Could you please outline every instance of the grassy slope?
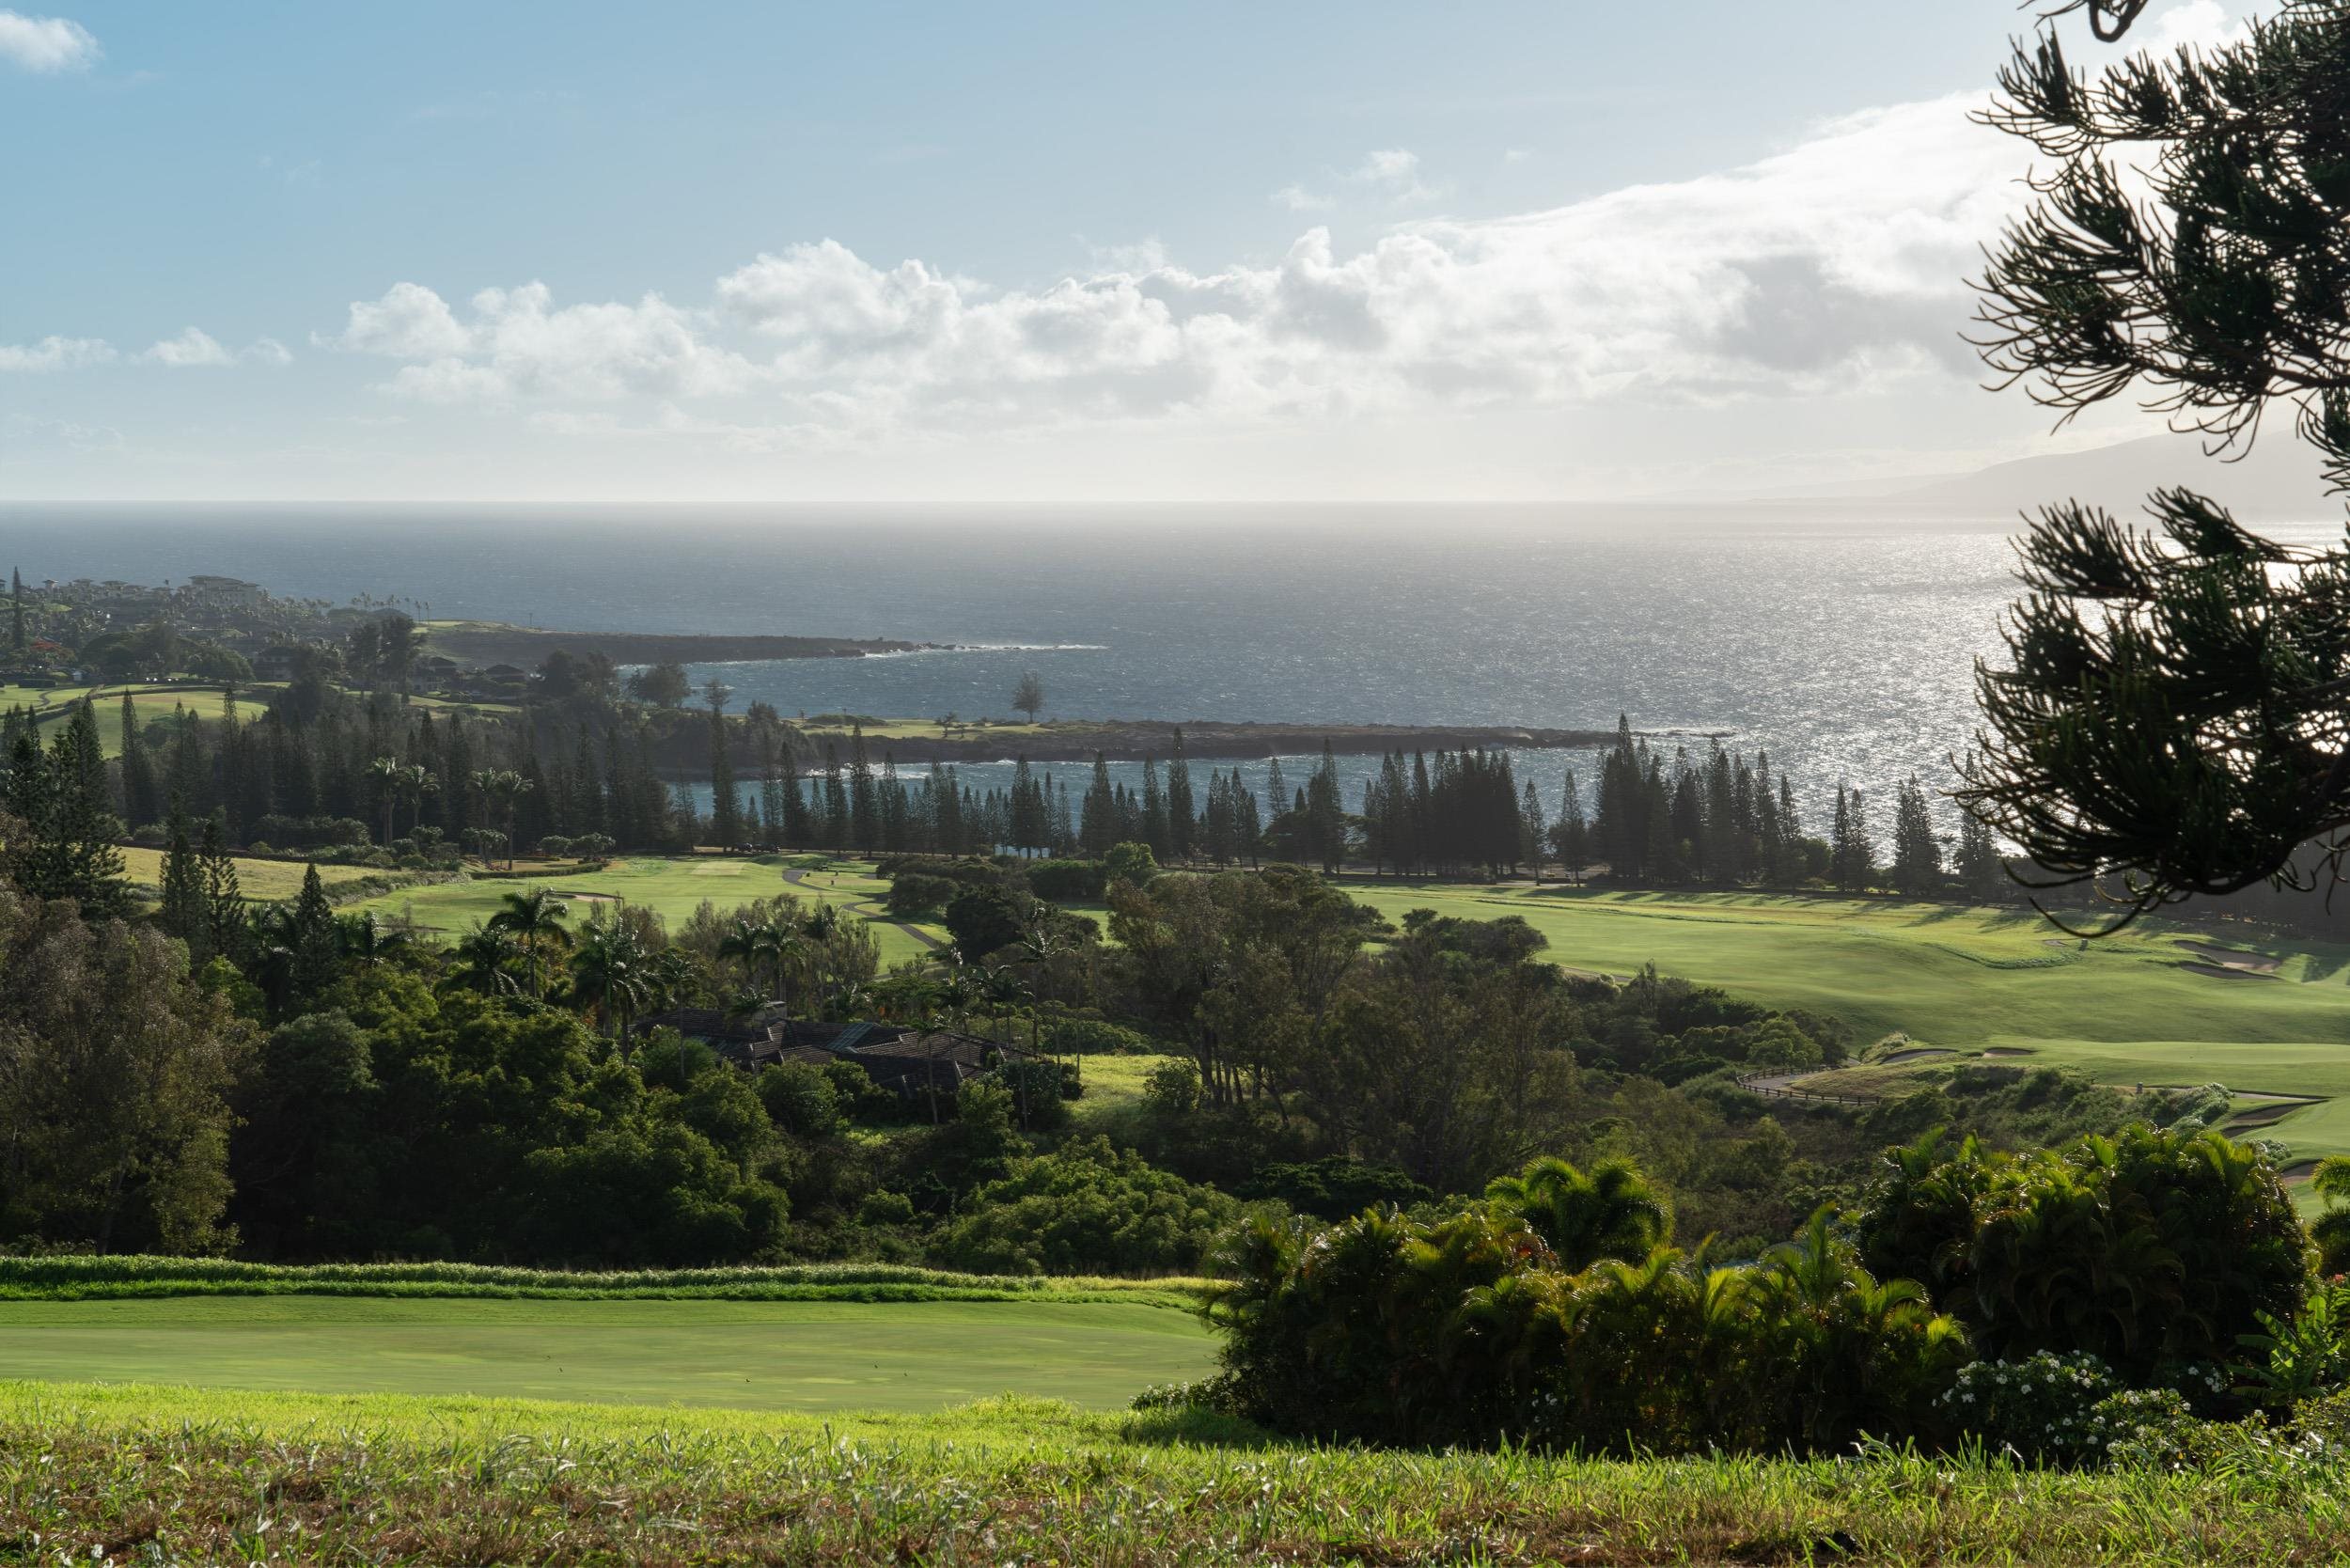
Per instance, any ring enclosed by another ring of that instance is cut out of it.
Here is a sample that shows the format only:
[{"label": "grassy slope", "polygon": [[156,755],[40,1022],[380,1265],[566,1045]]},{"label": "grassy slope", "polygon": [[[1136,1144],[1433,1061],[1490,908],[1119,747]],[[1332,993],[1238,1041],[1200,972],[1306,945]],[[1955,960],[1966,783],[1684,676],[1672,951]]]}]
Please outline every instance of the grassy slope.
[{"label": "grassy slope", "polygon": [[1100,1408],[1120,1407],[1146,1385],[1202,1376],[1212,1366],[1214,1341],[1191,1314],[1161,1307],[1094,1302],[606,1301],[194,1296],[176,1299],[0,1303],[0,1378],[164,1382],[227,1388],[455,1395],[824,1411],[856,1408],[922,1410],[1008,1392]]},{"label": "grassy slope", "polygon": [[[300,862],[234,858],[241,892],[249,900],[274,901],[293,899],[300,891],[306,866]],[[164,851],[126,845],[122,850],[127,878],[134,885],[159,890],[162,885]],[[321,883],[330,889],[339,885],[357,882],[371,876],[397,875],[372,868],[321,864],[319,868]]]},{"label": "grassy slope", "polygon": [[2031,913],[1828,898],[1686,894],[1635,894],[1465,886],[1393,886],[1356,882],[1348,890],[1393,916],[1418,906],[1474,919],[1519,913],[1550,940],[1547,956],[1565,965],[1622,974],[1646,964],[1778,1006],[1809,1008],[1847,1019],[1866,1040],[1900,1030],[1923,1043],[1965,1048],[2024,1048],[2045,1059],[2076,1062],[2108,1082],[2182,1084],[2220,1081],[2238,1090],[2322,1096],[2334,1103],[2287,1116],[2268,1131],[2298,1152],[2350,1152],[2350,949],[2311,942],[2271,943],[2230,933],[2226,945],[2280,959],[2280,978],[2224,978],[2189,969],[2203,931],[2154,920],[2081,948]]},{"label": "grassy slope", "polygon": [[[409,914],[436,934],[451,938],[497,909],[505,893],[540,886],[584,901],[574,905],[576,916],[584,917],[593,897],[617,897],[655,909],[674,929],[706,898],[723,912],[752,900],[796,889],[803,899],[859,907],[887,889],[869,875],[812,873],[809,881],[793,889],[781,872],[797,859],[768,855],[754,857],[628,857],[600,870],[536,879],[479,880],[397,891],[352,907],[387,915]],[[890,922],[872,923],[885,966],[928,949]],[[937,927],[924,927],[942,938]]]},{"label": "grassy slope", "polygon": [[2338,1560],[2350,1546],[2350,1470],[2334,1464],[2252,1477],[2033,1473],[1947,1458],[1618,1463],[1525,1456],[1364,1452],[1250,1444],[1245,1433],[1194,1419],[1090,1414],[1039,1401],[997,1401],[919,1418],[885,1413],[825,1417],[494,1402],[0,1384],[0,1555],[45,1560],[760,1561],[1185,1564],[1473,1562],[2221,1563]]}]

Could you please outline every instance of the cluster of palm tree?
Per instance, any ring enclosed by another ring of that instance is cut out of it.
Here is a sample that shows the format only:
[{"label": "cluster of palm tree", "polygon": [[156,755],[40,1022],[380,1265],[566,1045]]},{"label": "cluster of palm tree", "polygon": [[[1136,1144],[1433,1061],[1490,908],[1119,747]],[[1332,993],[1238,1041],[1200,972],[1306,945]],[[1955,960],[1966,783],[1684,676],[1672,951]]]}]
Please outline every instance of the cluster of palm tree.
[{"label": "cluster of palm tree", "polygon": [[475,771],[470,777],[471,787],[478,792],[492,811],[502,815],[504,822],[504,841],[508,854],[508,870],[513,868],[513,830],[518,803],[533,787],[531,779],[512,769],[484,769]]},{"label": "cluster of palm tree", "polygon": [[404,764],[391,756],[379,756],[369,763],[367,772],[382,803],[384,816],[382,844],[387,849],[395,839],[396,809],[404,803],[419,814],[424,799],[439,791],[439,780],[421,764]]},{"label": "cluster of palm tree", "polygon": [[1864,1256],[1880,1272],[1919,1278],[1963,1321],[1984,1354],[2012,1360],[2041,1351],[2095,1354],[2127,1378],[2143,1378],[2163,1364],[2228,1361],[2264,1314],[2286,1319],[2299,1309],[2309,1285],[2308,1242],[2280,1177],[2253,1147],[2201,1130],[2167,1131],[2139,1125],[2112,1137],[2087,1137],[2062,1149],[2001,1156],[1974,1142],[1931,1137],[1889,1152],[1858,1231]]},{"label": "cluster of palm tree", "polygon": [[1861,1433],[1926,1433],[1935,1401],[1967,1356],[1966,1334],[1909,1280],[1876,1280],[1822,1211],[1796,1239],[1752,1262],[1726,1267],[1666,1244],[1671,1216],[1634,1168],[1610,1162],[1588,1172],[1547,1159],[1490,1187],[1486,1200],[1437,1221],[1375,1212],[1325,1231],[1266,1219],[1251,1220],[1230,1245],[1215,1315],[1230,1336],[1227,1357],[1237,1399],[1260,1419],[1289,1431],[1408,1444],[1530,1442],[1619,1451],[1633,1442],[1657,1451],[1832,1450]]},{"label": "cluster of palm tree", "polygon": [[562,999],[583,1012],[597,1014],[606,1033],[626,1051],[631,1023],[643,1011],[689,994],[698,982],[689,957],[673,948],[656,948],[625,917],[590,922],[576,933],[569,925],[569,906],[561,896],[542,886],[504,894],[498,911],[473,928],[456,946],[457,981],[487,994],[546,1001],[559,978]]}]

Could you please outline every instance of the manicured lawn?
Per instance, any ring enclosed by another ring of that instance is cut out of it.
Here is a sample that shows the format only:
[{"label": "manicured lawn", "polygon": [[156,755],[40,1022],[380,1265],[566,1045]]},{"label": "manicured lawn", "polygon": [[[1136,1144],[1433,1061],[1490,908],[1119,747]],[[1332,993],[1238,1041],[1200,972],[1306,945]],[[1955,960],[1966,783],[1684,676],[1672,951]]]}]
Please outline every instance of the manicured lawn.
[{"label": "manicured lawn", "polygon": [[334,1393],[406,1393],[815,1411],[848,1409],[928,1410],[1007,1392],[1051,1398],[1095,1409],[1120,1408],[1145,1386],[1206,1374],[1215,1341],[1189,1312],[1156,1306],[1010,1302],[831,1302],[405,1300],[337,1297],[183,1297],[162,1300],[0,1303],[0,1378],[141,1382]]},{"label": "manicured lawn", "polygon": [[[870,866],[832,872],[810,872],[796,888],[782,874],[806,857],[667,856],[637,856],[616,860],[603,870],[542,877],[479,879],[396,891],[352,907],[388,915],[408,914],[433,934],[450,939],[499,909],[504,894],[541,886],[573,900],[573,918],[584,918],[597,899],[619,899],[653,909],[674,929],[708,899],[723,913],[757,899],[794,890],[807,905],[822,901],[867,917],[882,913],[876,900],[887,886],[870,876]],[[871,923],[885,966],[929,949],[897,925],[878,919]],[[937,927],[921,928],[944,938]]]},{"label": "manicured lawn", "polygon": [[1867,1041],[1903,1030],[1922,1043],[1967,1047],[2031,1040],[2138,1040],[2338,1043],[2350,1055],[2350,948],[2225,939],[2280,959],[2280,978],[2215,976],[2187,967],[2201,959],[2189,945],[2213,941],[2203,931],[2156,920],[2082,947],[2033,914],[1952,905],[1784,896],[1596,893],[1574,889],[1512,890],[1458,886],[1402,887],[1354,882],[1348,892],[1395,917],[1418,906],[1472,919],[1520,914],[1550,941],[1545,956],[1564,965],[1622,975],[1653,962],[1661,969],[1780,1007],[1803,1007],[1842,1017]]},{"label": "manicured lawn", "polygon": [[[271,902],[292,899],[299,893],[306,870],[304,863],[233,857],[242,894],[248,900]],[[162,886],[164,851],[133,846],[122,848],[127,878],[135,885],[159,890]],[[370,868],[321,864],[319,868],[321,883],[329,888],[374,876],[396,875]]]},{"label": "manicured lawn", "polygon": [[[1845,1019],[1866,1043],[1900,1030],[1922,1045],[2029,1050],[2029,1059],[2075,1064],[2108,1083],[2186,1085],[2220,1081],[2234,1090],[2324,1097],[2329,1103],[2286,1115],[2262,1131],[2301,1154],[2350,1152],[2350,948],[2272,936],[2251,928],[2209,929],[2154,920],[2083,946],[2031,912],[1820,897],[1595,892],[1519,885],[1406,886],[1350,882],[1348,891],[1394,917],[1419,906],[1471,919],[1519,914],[1549,940],[1546,957],[1570,967],[1624,976],[1645,964],[1779,1007],[1802,1007]],[[2274,967],[2274,974],[2208,972],[2211,947],[2226,948],[2230,963]]]}]

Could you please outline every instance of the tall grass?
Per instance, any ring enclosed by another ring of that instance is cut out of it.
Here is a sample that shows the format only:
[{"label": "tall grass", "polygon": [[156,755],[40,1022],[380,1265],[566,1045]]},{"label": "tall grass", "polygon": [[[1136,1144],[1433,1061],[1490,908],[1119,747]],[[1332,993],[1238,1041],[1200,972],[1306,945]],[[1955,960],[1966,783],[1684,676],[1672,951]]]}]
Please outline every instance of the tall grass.
[{"label": "tall grass", "polygon": [[729,1561],[967,1564],[1553,1563],[2201,1564],[2335,1562],[2350,1553],[2350,1469],[2285,1456],[2222,1474],[2034,1472],[1994,1460],[1934,1458],[1880,1450],[1836,1460],[1598,1461],[1529,1455],[1378,1452],[1270,1444],[1239,1428],[1081,1414],[1042,1402],[994,1402],[926,1419],[788,1417],[436,1400],[352,1399],[0,1384],[0,1559],[48,1561]]},{"label": "tall grass", "polygon": [[677,1299],[912,1301],[1111,1301],[1184,1307],[1197,1303],[1203,1281],[1177,1278],[1152,1279],[980,1276],[888,1264],[834,1264],[635,1271],[595,1273],[443,1262],[285,1265],[218,1259],[76,1255],[0,1258],[0,1301],[95,1299],[191,1295],[350,1295],[598,1299]]}]

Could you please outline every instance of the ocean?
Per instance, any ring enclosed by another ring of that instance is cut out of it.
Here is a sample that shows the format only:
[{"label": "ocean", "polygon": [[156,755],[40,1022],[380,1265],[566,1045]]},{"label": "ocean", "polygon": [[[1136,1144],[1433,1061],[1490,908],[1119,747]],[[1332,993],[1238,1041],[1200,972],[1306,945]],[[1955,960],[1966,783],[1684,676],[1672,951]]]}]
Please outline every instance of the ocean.
[{"label": "ocean", "polygon": [[[958,645],[952,652],[711,666],[738,695],[793,713],[1007,716],[1019,673],[1038,672],[1053,716],[1611,728],[1622,712],[1642,730],[1724,737],[1794,773],[1808,817],[1822,814],[1840,778],[1889,802],[1891,786],[1910,774],[1941,788],[1974,729],[1973,662],[1999,653],[1998,616],[2015,593],[2009,521],[1877,515],[1861,507],[1279,508],[868,510],[848,508],[114,507],[31,505],[0,510],[0,563],[39,579],[177,580],[206,572],[255,579],[276,592],[337,600],[398,597],[413,614],[571,628],[891,637]],[[1525,758],[1548,802],[1567,757]]]}]

